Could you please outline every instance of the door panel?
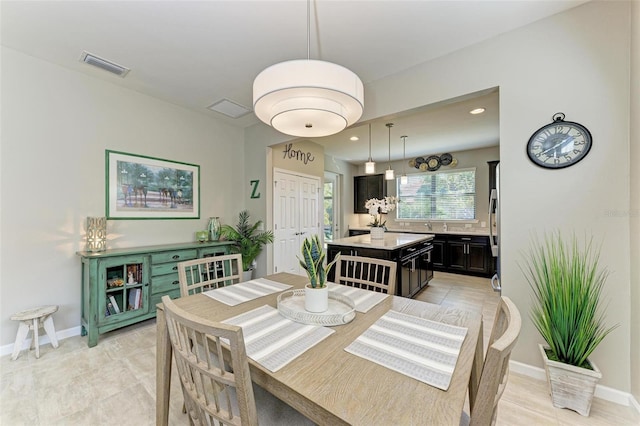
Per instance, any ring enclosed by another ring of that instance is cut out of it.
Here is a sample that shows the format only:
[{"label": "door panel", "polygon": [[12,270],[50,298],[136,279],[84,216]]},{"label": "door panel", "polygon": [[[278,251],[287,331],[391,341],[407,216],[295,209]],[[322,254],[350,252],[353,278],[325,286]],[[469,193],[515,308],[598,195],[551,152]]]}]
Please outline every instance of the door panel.
[{"label": "door panel", "polygon": [[277,172],[274,175],[274,268],[275,272],[283,272],[298,273],[299,268],[295,256],[290,254],[297,252],[298,244],[298,216],[297,212],[298,194],[298,183],[296,179],[289,175]]},{"label": "door panel", "polygon": [[274,272],[286,272],[303,275],[297,258],[303,239],[314,234],[322,235],[319,220],[319,195],[320,179],[295,175],[274,170]]},{"label": "door panel", "polygon": [[452,269],[466,269],[465,258],[465,251],[466,243],[449,241],[448,245],[449,257],[448,259],[449,261],[447,266]]},{"label": "door panel", "polygon": [[487,272],[487,246],[484,244],[468,243],[468,269],[469,271],[485,273]]}]

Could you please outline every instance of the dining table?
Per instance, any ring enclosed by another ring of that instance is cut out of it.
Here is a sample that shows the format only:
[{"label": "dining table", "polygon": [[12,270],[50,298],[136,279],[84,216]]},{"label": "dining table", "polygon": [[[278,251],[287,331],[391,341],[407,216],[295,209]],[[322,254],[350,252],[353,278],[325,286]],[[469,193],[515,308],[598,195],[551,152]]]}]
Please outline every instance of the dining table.
[{"label": "dining table", "polygon": [[[350,323],[331,327],[335,332],[274,373],[249,357],[251,380],[319,425],[459,425],[467,390],[474,391],[477,387],[482,364],[483,352],[481,312],[440,305],[397,296],[390,295],[365,313],[358,312]],[[437,322],[467,328],[447,391],[443,390],[348,352],[346,348],[390,310]],[[172,348],[161,302],[157,307],[156,396],[156,425],[168,425],[172,358]],[[204,319],[220,322],[265,305],[276,307],[278,292],[232,306],[220,302],[201,293],[175,299],[176,306]],[[302,289],[308,281],[307,277],[288,273],[277,273],[264,278],[289,285],[294,289]]]}]

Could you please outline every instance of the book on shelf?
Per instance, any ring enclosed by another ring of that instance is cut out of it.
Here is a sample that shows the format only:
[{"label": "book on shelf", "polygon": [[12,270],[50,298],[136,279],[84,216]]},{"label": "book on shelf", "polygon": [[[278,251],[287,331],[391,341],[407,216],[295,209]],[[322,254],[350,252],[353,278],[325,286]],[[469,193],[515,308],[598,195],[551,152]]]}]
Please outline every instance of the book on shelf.
[{"label": "book on shelf", "polygon": [[129,291],[128,298],[128,310],[135,310],[140,308],[141,306],[141,296],[142,292],[141,288],[134,288]]},{"label": "book on shelf", "polygon": [[111,303],[107,301],[106,305],[105,316],[106,317],[111,315],[112,313],[112,307]]},{"label": "book on shelf", "polygon": [[109,298],[111,302],[113,308],[116,314],[121,312],[118,304],[114,296],[110,295]]},{"label": "book on shelf", "polygon": [[142,290],[141,288],[137,288],[135,300],[135,307],[136,309],[140,309],[142,306]]}]

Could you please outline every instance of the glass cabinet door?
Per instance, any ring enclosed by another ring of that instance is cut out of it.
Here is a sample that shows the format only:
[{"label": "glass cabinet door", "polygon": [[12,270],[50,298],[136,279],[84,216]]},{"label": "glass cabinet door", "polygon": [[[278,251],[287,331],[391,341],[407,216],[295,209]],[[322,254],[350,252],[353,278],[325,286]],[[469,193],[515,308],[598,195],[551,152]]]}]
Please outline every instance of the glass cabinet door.
[{"label": "glass cabinet door", "polygon": [[99,262],[98,271],[98,280],[101,285],[98,300],[98,307],[99,323],[112,322],[134,317],[149,312],[149,268],[147,258],[143,256],[126,256],[106,259]]}]

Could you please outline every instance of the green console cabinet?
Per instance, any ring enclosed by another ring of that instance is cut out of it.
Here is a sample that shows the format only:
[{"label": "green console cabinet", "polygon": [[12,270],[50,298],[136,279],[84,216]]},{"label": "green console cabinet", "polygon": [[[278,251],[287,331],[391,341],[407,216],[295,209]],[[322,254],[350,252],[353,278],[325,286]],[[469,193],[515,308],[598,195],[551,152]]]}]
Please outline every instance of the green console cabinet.
[{"label": "green console cabinet", "polygon": [[187,243],[115,249],[98,252],[76,252],[82,261],[82,335],[88,335],[88,347],[96,346],[100,334],[155,317],[156,313],[156,306],[165,294],[175,299],[180,296],[177,263],[184,261],[204,257],[228,254],[232,243],[226,242]]}]

